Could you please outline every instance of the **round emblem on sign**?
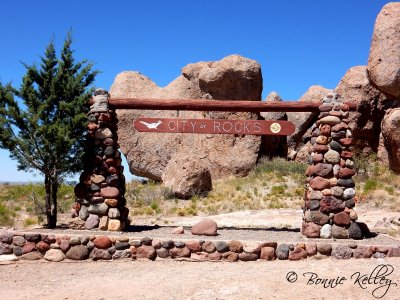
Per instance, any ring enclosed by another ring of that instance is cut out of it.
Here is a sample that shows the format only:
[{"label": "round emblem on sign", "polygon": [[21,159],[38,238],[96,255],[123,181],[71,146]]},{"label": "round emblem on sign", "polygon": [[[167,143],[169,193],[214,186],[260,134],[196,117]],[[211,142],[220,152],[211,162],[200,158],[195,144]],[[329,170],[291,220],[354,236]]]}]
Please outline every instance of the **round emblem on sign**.
[{"label": "round emblem on sign", "polygon": [[279,133],[281,130],[281,125],[278,123],[272,123],[270,127],[271,132],[274,133]]}]

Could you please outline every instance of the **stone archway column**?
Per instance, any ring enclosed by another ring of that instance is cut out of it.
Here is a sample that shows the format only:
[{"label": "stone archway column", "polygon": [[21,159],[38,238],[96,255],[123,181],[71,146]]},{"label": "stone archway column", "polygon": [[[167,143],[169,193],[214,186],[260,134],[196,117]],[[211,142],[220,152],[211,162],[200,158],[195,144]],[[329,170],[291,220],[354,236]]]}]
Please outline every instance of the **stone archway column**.
[{"label": "stone archway column", "polygon": [[88,115],[88,122],[87,145],[85,157],[85,165],[80,177],[80,181],[75,187],[75,191],[76,201],[74,205],[74,221],[70,223],[70,227],[74,227],[77,229],[95,229],[115,231],[123,230],[128,223],[128,215],[129,211],[126,207],[125,190],[125,178],[123,174],[123,167],[121,164],[121,154],[119,151],[117,128],[118,119],[115,111],[108,106],[109,93],[102,89],[97,89],[94,94],[93,98],[94,102],[91,106]]},{"label": "stone archway column", "polygon": [[361,239],[366,231],[365,224],[356,222],[358,217],[354,209],[355,205],[355,183],[352,177],[356,174],[353,158],[352,135],[349,125],[349,107],[337,98],[337,94],[329,94],[323,99],[323,103],[319,108],[320,113],[317,123],[313,126],[311,143],[313,147],[310,160],[310,165],[305,173],[308,177],[306,186],[305,203],[302,227],[302,233],[311,238],[334,238],[343,239],[348,238]]}]

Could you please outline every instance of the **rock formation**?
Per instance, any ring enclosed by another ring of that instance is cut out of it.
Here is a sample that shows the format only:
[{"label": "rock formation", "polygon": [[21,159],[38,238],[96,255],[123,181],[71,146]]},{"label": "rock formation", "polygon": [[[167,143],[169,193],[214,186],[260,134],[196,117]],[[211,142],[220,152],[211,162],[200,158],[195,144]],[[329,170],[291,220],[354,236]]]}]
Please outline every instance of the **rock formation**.
[{"label": "rock formation", "polygon": [[371,81],[379,90],[388,95],[398,98],[400,97],[400,2],[393,2],[385,5],[382,9],[377,17],[374,29],[367,68],[369,77]]},{"label": "rock formation", "polygon": [[400,108],[396,108],[398,109],[393,109],[388,111],[385,116],[382,122],[382,134],[384,141],[388,154],[389,167],[396,172],[400,172],[400,134],[399,130],[400,126]]},{"label": "rock formation", "polygon": [[[171,159],[183,156],[189,161],[202,161],[202,166],[210,172],[212,178],[217,178],[228,175],[245,176],[256,164],[258,158],[261,141],[261,137],[248,135],[204,135],[160,133],[138,133],[133,127],[133,121],[140,116],[153,117],[205,118],[234,119],[257,119],[259,115],[250,113],[196,112],[172,111],[117,110],[119,124],[120,148],[127,158],[130,170],[133,174],[156,180],[161,180],[166,167]],[[261,100],[262,78],[260,65],[254,61],[237,55],[233,55],[216,62],[202,62],[188,65],[182,69],[182,75],[163,88],[159,87],[148,78],[136,72],[123,72],[116,77],[110,91],[111,97],[120,97],[166,99],[210,99],[253,100],[257,101]]]},{"label": "rock formation", "polygon": [[367,74],[367,70],[365,66],[357,66],[349,69],[340,81],[336,89],[336,93],[343,99],[348,102],[358,103],[358,111],[349,113],[349,125],[353,133],[356,147],[360,152],[369,153],[372,151],[377,153],[379,144],[380,124],[384,115],[386,110],[394,104],[391,100],[372,85],[369,80]]}]

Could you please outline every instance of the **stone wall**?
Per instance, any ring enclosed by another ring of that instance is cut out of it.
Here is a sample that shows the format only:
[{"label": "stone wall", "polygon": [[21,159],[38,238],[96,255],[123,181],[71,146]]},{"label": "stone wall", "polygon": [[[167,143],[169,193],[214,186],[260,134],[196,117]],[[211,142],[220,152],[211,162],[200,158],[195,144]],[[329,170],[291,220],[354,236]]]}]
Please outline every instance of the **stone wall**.
[{"label": "stone wall", "polygon": [[50,235],[31,232],[27,233],[6,231],[0,233],[0,261],[33,260],[43,259],[49,261],[59,262],[65,259],[74,260],[93,260],[146,259],[150,260],[163,259],[178,259],[220,261],[253,261],[262,260],[266,261],[275,260],[299,260],[309,258],[323,258],[332,257],[338,259],[400,257],[400,245],[363,245],[354,243],[346,244],[319,242],[279,243],[274,241],[254,242],[244,242],[236,240],[226,241],[209,241],[194,240],[186,241],[158,240],[146,237],[142,238],[131,238],[127,236],[85,235]]},{"label": "stone wall", "polygon": [[352,136],[349,125],[349,107],[337,98],[336,94],[330,93],[324,98],[323,103],[319,108],[319,118],[312,128],[312,134],[311,143],[313,148],[310,158],[310,165],[306,171],[308,178],[306,188],[304,215],[302,229],[302,233],[308,237],[317,238],[334,238],[345,239],[349,238],[356,239],[361,239],[369,232],[365,224],[356,222],[358,216],[354,209],[355,203],[355,183],[352,178],[355,173],[353,157]]},{"label": "stone wall", "polygon": [[120,231],[127,225],[129,210],[125,207],[126,201],[124,196],[125,192],[125,181],[118,144],[117,125],[118,121],[115,111],[109,108],[108,103],[109,96],[106,90],[96,89],[94,96],[94,103],[90,108],[88,115],[88,130],[87,139],[86,162],[85,168],[80,177],[80,182],[76,185],[75,190],[76,201],[73,208],[72,219],[69,223],[69,227],[73,229],[93,229],[97,228],[101,230]]}]

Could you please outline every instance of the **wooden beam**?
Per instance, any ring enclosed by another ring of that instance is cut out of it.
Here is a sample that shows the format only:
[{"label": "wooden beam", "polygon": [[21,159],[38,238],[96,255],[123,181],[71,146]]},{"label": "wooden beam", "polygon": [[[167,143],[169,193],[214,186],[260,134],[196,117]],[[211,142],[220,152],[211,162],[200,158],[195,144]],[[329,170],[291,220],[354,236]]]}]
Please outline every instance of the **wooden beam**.
[{"label": "wooden beam", "polygon": [[[254,101],[232,100],[210,100],[198,99],[194,100],[166,99],[146,99],[124,98],[110,98],[109,103],[112,108],[119,109],[134,109],[157,110],[173,110],[196,111],[221,111],[244,112],[317,112],[319,106],[323,103],[292,101],[274,102]],[[357,110],[357,104],[351,103],[346,103],[352,111]]]}]

